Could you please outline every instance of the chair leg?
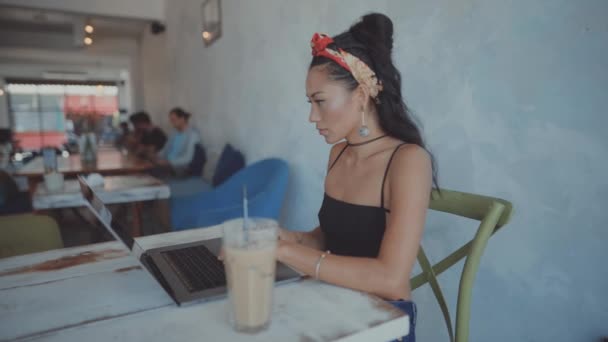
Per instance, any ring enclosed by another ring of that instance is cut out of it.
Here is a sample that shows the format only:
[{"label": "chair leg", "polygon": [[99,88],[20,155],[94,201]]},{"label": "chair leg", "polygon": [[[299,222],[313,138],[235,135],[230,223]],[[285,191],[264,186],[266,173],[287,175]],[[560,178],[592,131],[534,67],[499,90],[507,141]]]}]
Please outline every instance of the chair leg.
[{"label": "chair leg", "polygon": [[424,251],[421,245],[420,247],[418,257],[418,261],[423,271],[426,275],[427,279],[436,298],[442,312],[447,328],[449,336],[451,342],[454,342],[454,332],[452,327],[452,323],[451,319],[445,298],[442,292],[431,264]]},{"label": "chair leg", "polygon": [[502,203],[494,202],[488,213],[480,225],[475,237],[472,242],[470,254],[466,259],[461,276],[458,295],[456,322],[456,342],[464,342],[468,341],[469,335],[469,331],[470,309],[473,285],[480,261],[482,255],[489,239],[493,233],[505,207]]}]

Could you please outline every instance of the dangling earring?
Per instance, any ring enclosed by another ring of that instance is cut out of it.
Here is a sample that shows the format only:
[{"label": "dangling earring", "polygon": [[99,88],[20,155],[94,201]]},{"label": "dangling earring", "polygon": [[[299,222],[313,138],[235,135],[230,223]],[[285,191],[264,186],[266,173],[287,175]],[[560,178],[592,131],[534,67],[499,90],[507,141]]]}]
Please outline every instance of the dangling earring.
[{"label": "dangling earring", "polygon": [[361,112],[362,116],[362,124],[360,128],[359,129],[359,135],[362,137],[367,137],[369,134],[369,129],[366,125],[365,120],[365,112],[362,108]]}]

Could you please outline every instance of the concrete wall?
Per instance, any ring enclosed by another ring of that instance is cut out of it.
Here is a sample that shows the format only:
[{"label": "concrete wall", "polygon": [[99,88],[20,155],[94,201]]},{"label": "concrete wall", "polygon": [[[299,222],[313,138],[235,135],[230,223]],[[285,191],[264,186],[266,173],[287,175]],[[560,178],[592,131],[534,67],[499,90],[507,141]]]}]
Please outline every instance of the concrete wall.
[{"label": "concrete wall", "polygon": [[167,33],[155,35],[151,34],[149,30],[145,30],[141,39],[140,51],[141,89],[143,100],[143,107],[154,119],[156,123],[169,129],[168,112],[173,106],[169,100],[172,86],[169,82],[169,74],[168,55],[172,52],[167,49]]}]

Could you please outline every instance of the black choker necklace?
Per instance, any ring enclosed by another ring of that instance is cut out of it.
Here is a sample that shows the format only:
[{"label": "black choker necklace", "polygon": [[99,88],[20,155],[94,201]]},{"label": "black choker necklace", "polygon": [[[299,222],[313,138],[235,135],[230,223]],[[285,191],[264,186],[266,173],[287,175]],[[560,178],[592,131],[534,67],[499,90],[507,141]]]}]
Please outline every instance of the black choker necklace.
[{"label": "black choker necklace", "polygon": [[388,136],[389,135],[383,135],[369,140],[358,143],[351,143],[347,141],[347,145],[349,146],[353,146],[354,147],[364,145],[370,143]]}]

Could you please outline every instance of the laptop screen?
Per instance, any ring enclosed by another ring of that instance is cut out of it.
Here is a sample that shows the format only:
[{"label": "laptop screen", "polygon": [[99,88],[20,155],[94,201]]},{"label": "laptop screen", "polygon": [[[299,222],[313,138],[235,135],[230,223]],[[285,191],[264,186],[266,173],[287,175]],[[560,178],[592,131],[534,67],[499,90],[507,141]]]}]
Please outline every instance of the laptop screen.
[{"label": "laptop screen", "polygon": [[83,197],[87,201],[89,205],[88,207],[93,211],[95,215],[110,234],[116,239],[123,242],[131,251],[134,243],[134,239],[124,227],[114,218],[109,210],[82,176],[78,175],[78,179]]}]

